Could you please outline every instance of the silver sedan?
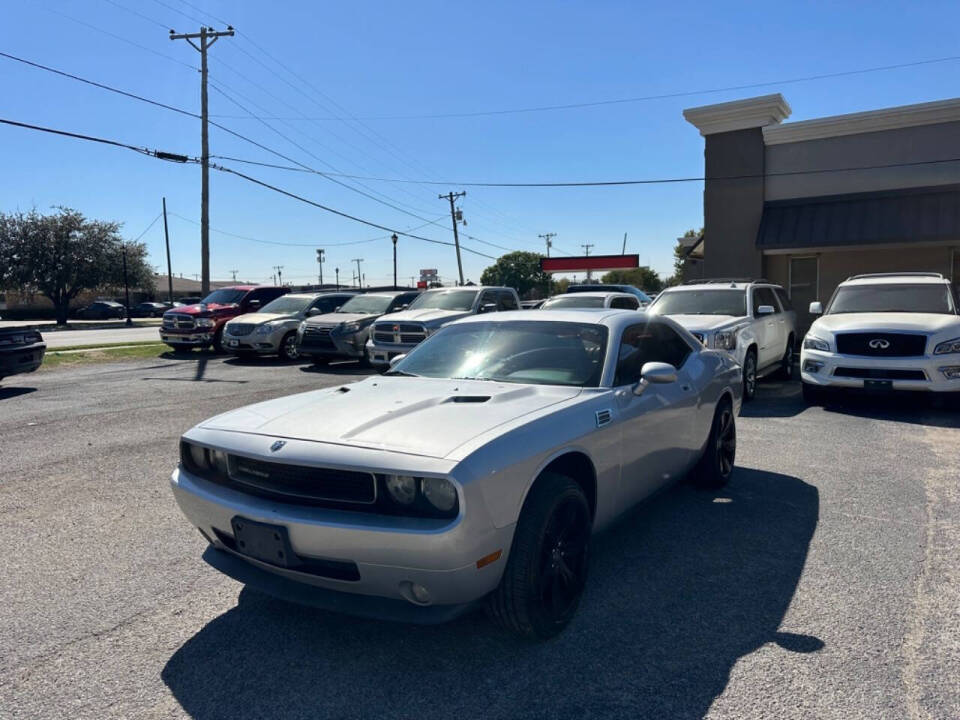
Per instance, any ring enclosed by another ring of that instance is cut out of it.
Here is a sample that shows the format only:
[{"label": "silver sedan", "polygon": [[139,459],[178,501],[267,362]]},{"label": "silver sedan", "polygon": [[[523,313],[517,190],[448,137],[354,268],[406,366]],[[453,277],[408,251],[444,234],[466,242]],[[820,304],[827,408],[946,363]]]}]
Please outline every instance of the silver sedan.
[{"label": "silver sedan", "polygon": [[203,556],[211,565],[246,584],[291,600],[350,613],[420,622],[441,622],[483,603],[495,621],[520,635],[543,639],[559,632],[573,619],[586,581],[590,536],[663,486],[686,477],[708,489],[723,486],[732,474],[736,449],[735,419],[741,402],[740,368],[728,353],[706,349],[673,320],[632,311],[509,312],[478,316],[452,323],[394,362],[386,375],[261,403],[217,416],[190,429],[181,440],[181,462],[170,480],[181,510],[211,543]]}]

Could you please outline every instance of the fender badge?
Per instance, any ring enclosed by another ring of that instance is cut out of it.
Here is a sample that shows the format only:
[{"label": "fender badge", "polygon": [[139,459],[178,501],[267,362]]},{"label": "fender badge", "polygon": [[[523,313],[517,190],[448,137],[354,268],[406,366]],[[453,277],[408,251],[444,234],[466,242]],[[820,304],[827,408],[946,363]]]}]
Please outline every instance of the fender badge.
[{"label": "fender badge", "polygon": [[276,452],[283,448],[286,444],[286,441],[280,440],[276,440],[270,447],[270,452]]}]

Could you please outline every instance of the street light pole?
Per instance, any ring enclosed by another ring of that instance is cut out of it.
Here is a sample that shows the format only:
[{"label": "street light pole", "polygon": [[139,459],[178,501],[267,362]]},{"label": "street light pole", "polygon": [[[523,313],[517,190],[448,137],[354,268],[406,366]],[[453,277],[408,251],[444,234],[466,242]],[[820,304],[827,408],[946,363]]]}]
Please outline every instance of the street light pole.
[{"label": "street light pole", "polygon": [[319,284],[322,290],[323,282],[323,272],[322,268],[325,251],[326,250],[317,248],[317,258],[319,266]]},{"label": "street light pole", "polygon": [[391,238],[393,246],[393,285],[394,289],[397,289],[397,247],[398,237],[396,233],[394,233]]},{"label": "street light pole", "polygon": [[126,326],[132,326],[132,320],[130,314],[130,299],[127,265],[126,242],[122,246],[122,257],[123,271],[125,290],[126,314]]},{"label": "street light pole", "polygon": [[339,267],[335,267],[336,281],[336,289],[339,290]]}]

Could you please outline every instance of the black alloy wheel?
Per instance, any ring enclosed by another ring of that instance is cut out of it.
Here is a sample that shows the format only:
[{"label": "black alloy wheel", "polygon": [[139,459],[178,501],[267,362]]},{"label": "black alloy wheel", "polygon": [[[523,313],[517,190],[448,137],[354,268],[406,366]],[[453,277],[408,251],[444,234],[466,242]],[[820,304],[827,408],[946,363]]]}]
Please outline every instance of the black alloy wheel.
[{"label": "black alloy wheel", "polygon": [[691,474],[691,480],[697,486],[704,489],[718,489],[726,485],[732,475],[735,466],[737,441],[736,430],[736,422],[731,401],[726,397],[719,402],[715,411],[710,433],[701,457]]},{"label": "black alloy wheel", "polygon": [[715,450],[719,472],[725,481],[729,479],[735,464],[737,439],[736,438],[736,428],[732,408],[727,404],[719,410],[717,435],[715,443]]},{"label": "black alloy wheel", "polygon": [[538,594],[541,607],[552,623],[564,622],[578,605],[586,581],[587,559],[587,544],[589,532],[588,509],[575,499],[569,499],[556,508],[551,518],[541,545]]},{"label": "black alloy wheel", "polygon": [[795,356],[795,342],[792,336],[788,338],[784,356],[781,362],[780,374],[781,378],[790,381],[793,377],[793,372]]}]

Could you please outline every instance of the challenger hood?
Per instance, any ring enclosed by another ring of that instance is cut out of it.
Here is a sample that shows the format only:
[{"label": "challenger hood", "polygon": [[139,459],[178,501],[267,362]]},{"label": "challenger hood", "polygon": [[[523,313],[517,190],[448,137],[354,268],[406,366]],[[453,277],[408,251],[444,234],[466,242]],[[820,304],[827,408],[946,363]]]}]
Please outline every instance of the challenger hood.
[{"label": "challenger hood", "polygon": [[669,317],[685,328],[691,331],[711,331],[734,326],[745,319],[740,317],[725,315],[670,315]]},{"label": "challenger hood", "polygon": [[395,323],[410,322],[418,322],[433,326],[437,325],[441,325],[472,314],[471,311],[432,309],[423,309],[421,310],[408,310],[390,314],[388,320]]},{"label": "challenger hood", "polygon": [[468,441],[505,423],[576,397],[582,391],[575,387],[535,386],[493,382],[405,377],[376,376],[354,384],[319,390],[272,400],[225,413],[202,423],[203,428],[387,450],[443,458]]},{"label": "challenger hood", "polygon": [[814,322],[811,330],[815,335],[817,330],[823,330],[827,332],[894,332],[898,331],[934,334],[952,327],[960,331],[960,316],[940,313],[904,313],[882,312],[880,313],[840,313],[823,316]]}]

